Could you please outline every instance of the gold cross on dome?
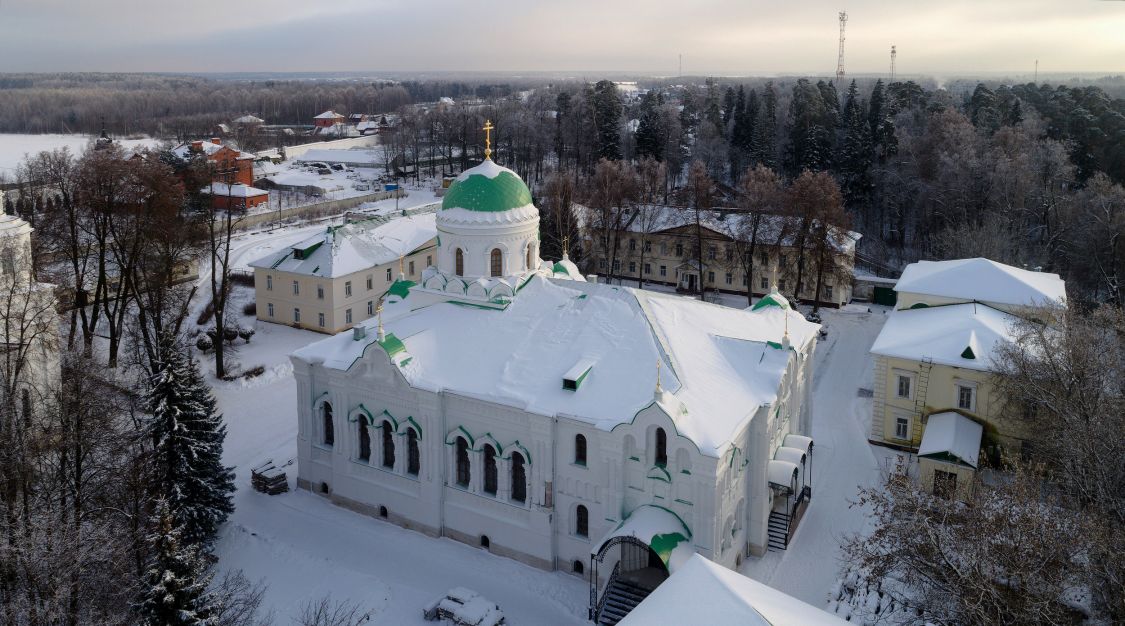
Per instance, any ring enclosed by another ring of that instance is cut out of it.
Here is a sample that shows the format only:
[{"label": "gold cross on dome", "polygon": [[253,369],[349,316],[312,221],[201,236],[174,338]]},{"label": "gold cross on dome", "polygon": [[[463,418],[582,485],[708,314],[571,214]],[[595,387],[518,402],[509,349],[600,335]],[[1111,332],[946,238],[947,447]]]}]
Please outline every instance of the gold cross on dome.
[{"label": "gold cross on dome", "polygon": [[486,131],[486,143],[485,158],[490,160],[491,152],[491,148],[490,135],[491,131],[495,128],[492,124],[490,120],[486,120],[486,122],[482,130]]}]

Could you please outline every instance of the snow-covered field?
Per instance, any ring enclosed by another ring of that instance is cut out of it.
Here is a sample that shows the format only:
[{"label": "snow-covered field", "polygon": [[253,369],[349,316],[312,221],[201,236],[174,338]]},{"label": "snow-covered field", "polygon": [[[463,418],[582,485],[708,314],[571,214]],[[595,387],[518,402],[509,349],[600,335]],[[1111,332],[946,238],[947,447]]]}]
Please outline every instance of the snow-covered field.
[{"label": "snow-covered field", "polygon": [[[374,624],[422,624],[422,607],[456,586],[469,587],[499,604],[512,624],[585,624],[588,587],[584,581],[568,574],[542,571],[447,539],[436,539],[337,507],[319,496],[301,490],[271,497],[250,490],[249,468],[267,459],[288,467],[291,487],[295,478],[296,393],[287,354],[324,335],[243,318],[241,324],[255,324],[257,332],[250,345],[240,344],[235,359],[245,366],[264,365],[267,373],[255,379],[216,384],[216,392],[229,429],[224,460],[237,467],[236,509],[217,546],[221,567],[241,569],[252,579],[263,579],[270,585],[264,601],[282,623],[309,601],[330,593],[337,600],[347,599],[374,610]],[[859,388],[872,388],[870,347],[885,318],[884,308],[852,305],[842,310],[822,310],[829,337],[819,345],[814,390],[814,420],[813,499],[789,549],[746,562],[741,572],[818,607],[825,607],[840,572],[837,541],[845,534],[864,530],[866,522],[862,512],[847,505],[859,486],[877,481],[882,458],[891,453],[867,444],[865,432],[871,399],[859,396]],[[325,227],[322,223],[247,234],[236,243],[234,256],[239,266]],[[730,306],[745,306],[743,298],[732,296],[723,300]]]},{"label": "snow-covered field", "polygon": [[[75,155],[82,153],[94,137],[80,134],[0,134],[0,177],[14,178],[16,169],[28,154],[33,155],[41,151],[48,151],[67,147]],[[122,139],[117,141],[126,148],[154,146],[160,143],[157,139]]]}]

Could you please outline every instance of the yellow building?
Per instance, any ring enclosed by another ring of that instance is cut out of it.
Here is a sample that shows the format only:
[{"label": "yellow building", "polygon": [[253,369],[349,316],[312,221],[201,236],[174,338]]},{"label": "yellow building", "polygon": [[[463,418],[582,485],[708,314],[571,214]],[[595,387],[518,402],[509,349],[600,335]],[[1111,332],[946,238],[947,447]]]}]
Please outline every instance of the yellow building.
[{"label": "yellow building", "polygon": [[[702,289],[745,295],[749,289],[756,296],[764,296],[771,291],[771,277],[776,269],[777,289],[790,297],[796,288],[798,268],[798,253],[785,218],[775,215],[761,215],[756,234],[752,225],[753,214],[733,210],[715,210],[702,213],[698,233],[693,210],[666,206],[644,206],[633,210],[622,219],[623,225],[616,234],[616,250],[606,243],[605,230],[600,227],[597,211],[579,206],[579,214],[585,216],[585,243],[593,272],[622,280],[627,285],[629,280],[673,286],[681,292],[696,293]],[[851,301],[855,246],[861,234],[839,228],[835,234],[833,267],[824,273],[818,298],[822,305],[841,306]],[[806,249],[800,301],[811,302],[816,291],[817,269],[811,252]],[[702,239],[702,256],[696,250]]]},{"label": "yellow building", "polygon": [[401,277],[412,284],[420,281],[422,272],[435,263],[437,247],[435,217],[432,212],[390,219],[376,218],[327,227],[324,232],[251,263],[255,273],[255,292],[257,320],[285,324],[326,333],[336,333],[374,315],[380,299]]},{"label": "yellow building", "polygon": [[[897,303],[871,350],[875,358],[873,413],[869,438],[872,442],[918,453],[923,484],[940,491],[958,491],[978,464],[977,455],[966,451],[965,438],[975,431],[978,449],[982,444],[987,452],[998,452],[1000,447],[1017,454],[1030,434],[1002,416],[1004,402],[992,380],[998,348],[1015,339],[1015,329],[1030,306],[1065,303],[1065,285],[1057,275],[1020,269],[981,258],[936,262],[925,261],[909,265],[896,285]],[[941,427],[931,431],[932,421],[940,415]]]}]

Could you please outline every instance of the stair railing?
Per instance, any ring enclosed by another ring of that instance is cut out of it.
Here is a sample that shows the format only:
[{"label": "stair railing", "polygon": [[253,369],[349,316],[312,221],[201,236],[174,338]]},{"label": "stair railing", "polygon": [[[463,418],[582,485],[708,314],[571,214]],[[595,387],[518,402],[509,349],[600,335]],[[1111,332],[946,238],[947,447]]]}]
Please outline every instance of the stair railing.
[{"label": "stair railing", "polygon": [[594,622],[599,623],[601,619],[601,615],[605,604],[609,596],[609,592],[619,575],[620,565],[620,560],[615,566],[605,587],[605,591],[598,601],[594,614]]}]

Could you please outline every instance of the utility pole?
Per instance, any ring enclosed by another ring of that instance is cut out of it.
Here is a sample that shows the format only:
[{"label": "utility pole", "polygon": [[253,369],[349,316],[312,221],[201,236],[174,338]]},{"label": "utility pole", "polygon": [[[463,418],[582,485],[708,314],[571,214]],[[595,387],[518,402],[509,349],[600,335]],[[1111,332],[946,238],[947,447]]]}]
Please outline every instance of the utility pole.
[{"label": "utility pole", "polygon": [[837,89],[841,85],[845,72],[844,60],[845,40],[845,28],[848,17],[846,12],[839,12],[839,41],[838,64],[836,72],[836,77]]},{"label": "utility pole", "polygon": [[890,55],[890,81],[892,84],[895,80],[896,68],[896,58],[897,54],[895,45],[892,45]]}]

